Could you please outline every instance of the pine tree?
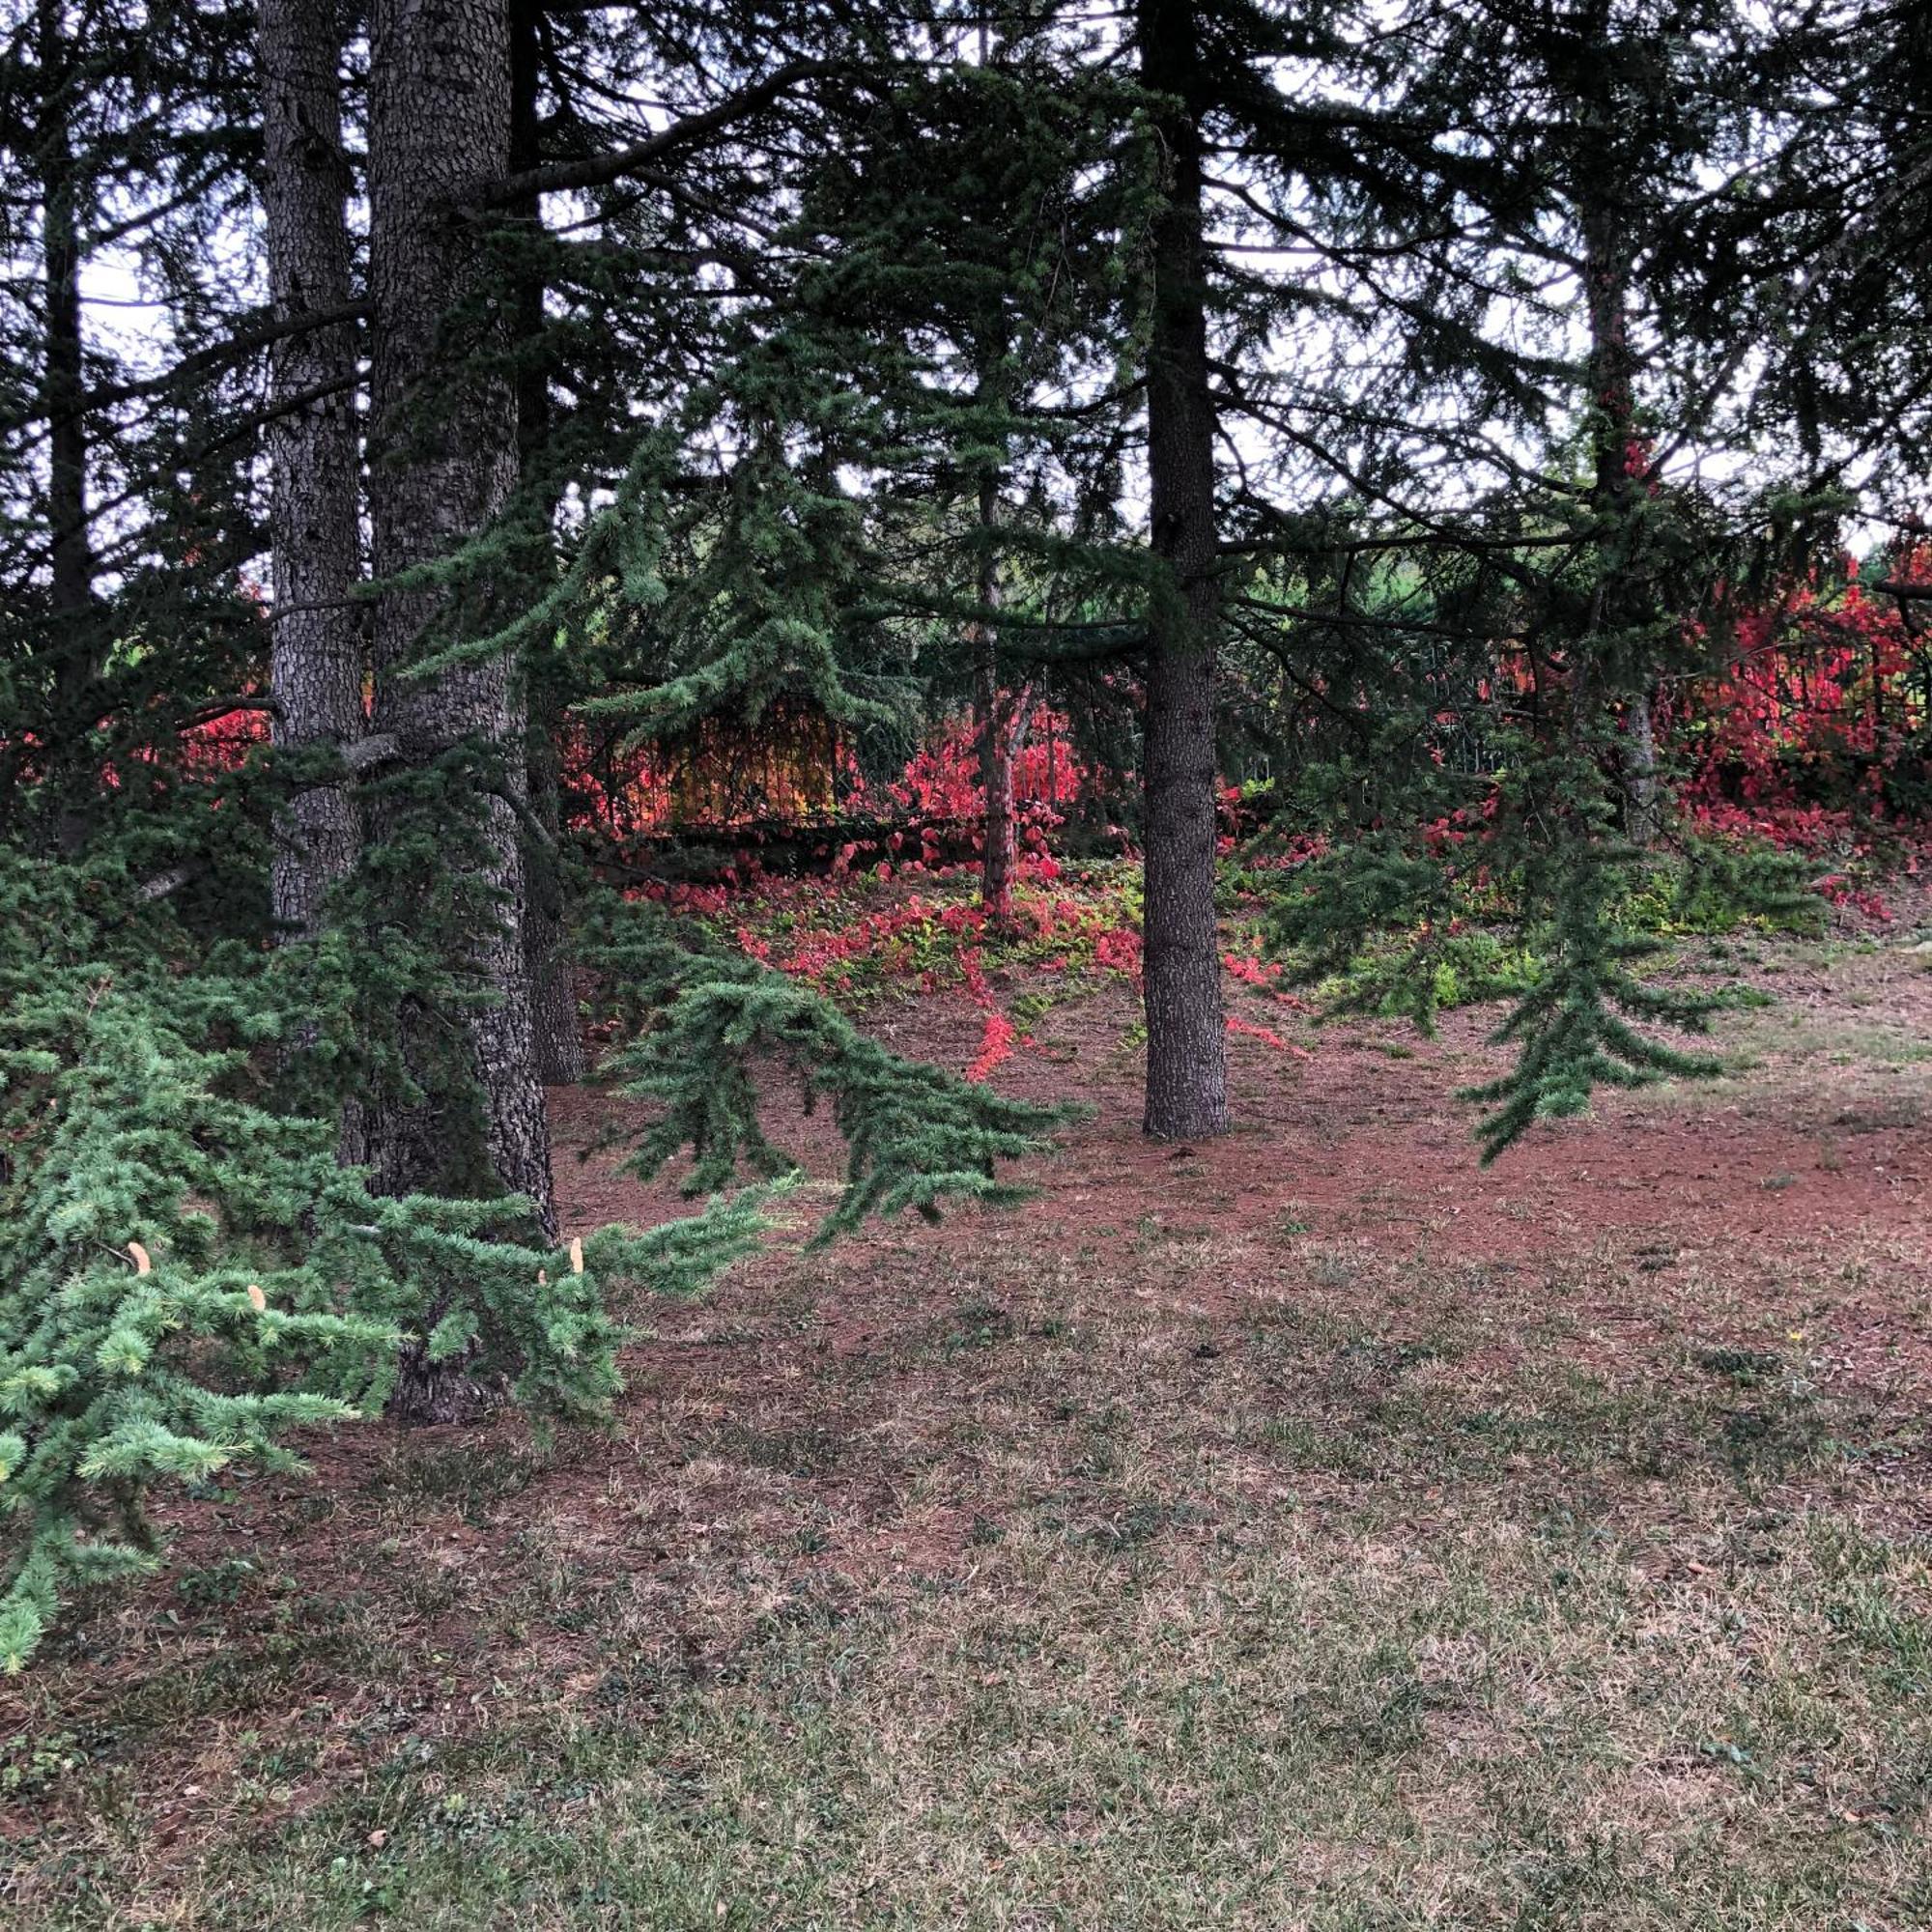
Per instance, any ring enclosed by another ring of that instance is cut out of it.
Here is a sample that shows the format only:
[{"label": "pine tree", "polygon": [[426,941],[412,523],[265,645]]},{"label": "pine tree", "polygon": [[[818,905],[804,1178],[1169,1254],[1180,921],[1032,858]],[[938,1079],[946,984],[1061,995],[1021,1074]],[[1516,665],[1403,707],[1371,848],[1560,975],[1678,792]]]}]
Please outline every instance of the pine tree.
[{"label": "pine tree", "polygon": [[[552,657],[535,651],[528,656],[526,787],[531,816],[524,853],[527,896],[524,929],[538,1075],[545,1085],[572,1085],[584,1077],[585,1064],[568,930],[568,869],[559,852],[562,707]],[[552,348],[546,325],[546,281],[539,260],[523,264],[516,295],[517,421],[520,497],[519,517],[532,530],[533,569],[542,585],[554,575],[554,539],[561,479],[548,459],[552,415]],[[545,71],[554,65],[555,45],[538,0],[515,0],[511,13],[511,171],[519,175],[541,163]],[[531,230],[541,223],[541,199],[532,194],[515,212],[520,222]]]},{"label": "pine tree", "polygon": [[[463,648],[495,629],[491,588],[466,545],[491,533],[515,486],[515,393],[501,376],[501,298],[477,227],[454,216],[508,173],[511,90],[506,10],[486,0],[419,6],[379,0],[371,18],[369,132],[371,367],[370,526],[377,596],[374,626],[375,728],[394,739],[404,761],[425,766],[466,741],[478,748],[489,768],[471,799],[481,817],[472,841],[470,964],[488,998],[466,1016],[490,1168],[504,1192],[527,1198],[546,1236],[554,1232],[548,1124],[535,1061],[532,1004],[524,931],[525,702],[521,670],[508,650],[477,655]],[[370,1112],[370,1159],[385,1189],[412,1192],[440,1172],[435,1113],[388,1096]],[[376,836],[394,838],[402,829],[392,818]]]},{"label": "pine tree", "polygon": [[1932,118],[1924,78],[1932,52],[1932,21],[1921,7],[1839,3],[1774,10],[1758,39],[1752,71],[1767,127],[1753,176],[1719,213],[1707,260],[1680,277],[1668,319],[1673,332],[1723,344],[1725,366],[1747,397],[1757,453],[1798,505],[1826,498],[1835,515],[1850,488],[1895,515],[1913,510],[1926,488],[1928,316],[1923,279],[1897,267],[1923,253],[1932,193]]},{"label": "pine tree", "polygon": [[[275,703],[273,742],[288,753],[341,752],[363,735],[365,653],[354,596],[360,579],[358,517],[360,454],[356,420],[357,356],[353,324],[345,318],[293,333],[270,351],[274,418],[269,427],[267,456],[270,475],[273,606],[269,685]],[[263,86],[263,230],[273,316],[288,323],[322,314],[345,316],[354,304],[347,202],[353,182],[344,145],[340,71],[345,42],[332,0],[262,0],[257,59]],[[348,777],[338,772],[300,788],[292,801],[272,872],[272,911],[278,925],[310,936],[319,929],[324,895],[354,870],[362,843],[359,814]]]},{"label": "pine tree", "polygon": [[78,90],[82,69],[73,59],[57,0],[37,0],[34,21],[35,49],[43,93],[35,130],[43,184],[41,251],[44,329],[44,406],[48,422],[46,503],[51,621],[74,635],[56,671],[56,695],[64,715],[79,724],[100,668],[94,609],[96,566],[88,502],[88,442],[83,402],[86,387],[80,289],[83,219],[88,213],[86,181],[66,124],[69,102]]},{"label": "pine tree", "polygon": [[[139,754],[212,691],[231,691],[248,616],[232,572],[255,545],[248,487],[231,442],[175,380],[170,360],[193,363],[217,383],[231,366],[218,346],[235,296],[211,237],[225,232],[246,191],[247,111],[234,112],[252,12],[239,5],[99,4],[79,8],[38,0],[15,12],[0,40],[0,130],[9,207],[5,236],[12,271],[0,291],[0,327],[10,369],[0,387],[0,512],[7,540],[0,557],[0,697],[8,729],[0,753],[0,823],[71,852],[88,839],[99,808],[96,759]],[[100,283],[138,277],[164,299],[163,366],[142,366],[101,327]],[[167,629],[172,646],[167,667],[128,646],[143,630]]]},{"label": "pine tree", "polygon": [[0,1665],[14,1670],[31,1655],[68,1587],[152,1568],[163,1554],[144,1506],[156,1485],[198,1485],[231,1463],[290,1468],[289,1434],[379,1411],[398,1397],[406,1364],[451,1365],[435,1387],[506,1387],[538,1417],[597,1418],[618,1389],[616,1293],[692,1293],[753,1242],[763,1226],[755,1192],[715,1202],[701,1214],[635,1236],[609,1229],[560,1249],[506,1239],[498,1203],[371,1195],[363,1173],[338,1163],[332,1121],[281,1109],[266,1069],[298,1031],[324,1041],[363,961],[331,940],[287,947],[270,962],[260,949],[218,941],[184,972],[193,942],[161,901],[141,902],[113,860],[75,869],[5,857],[0,877],[12,917],[0,948]]},{"label": "pine tree", "polygon": [[1121,195],[1103,171],[1119,89],[1079,82],[1029,31],[1032,21],[966,20],[949,60],[930,73],[909,63],[843,120],[804,185],[802,228],[821,256],[804,269],[787,302],[793,330],[812,329],[845,384],[873,403],[845,426],[847,460],[868,475],[871,604],[917,627],[917,668],[931,707],[971,706],[981,796],[980,899],[996,927],[1010,922],[1017,857],[1012,771],[1042,692],[1070,641],[1055,613],[1080,608],[1094,562],[1067,509],[1082,492],[1090,449],[1117,432],[1122,410],[1109,393],[1116,302],[1111,287]]},{"label": "pine tree", "polygon": [[[1432,596],[1417,626],[1462,645],[1464,701],[1497,676],[1496,639],[1507,639],[1529,681],[1518,718],[1487,725],[1491,760],[1480,855],[1492,877],[1507,878],[1543,968],[1499,1036],[1520,1049],[1514,1071],[1479,1094],[1496,1107],[1482,1130],[1491,1159],[1537,1119],[1578,1112],[1594,1085],[1708,1069],[1712,1064],[1657,1042],[1632,1020],[1701,1027],[1708,1003],[1646,984],[1631,969],[1652,947],[1618,924],[1619,889],[1662,823],[1648,708],[1654,684],[1724,626],[1719,587],[1744,572],[1763,503],[1673,478],[1666,465],[1685,450],[1721,447],[1730,344],[1681,331],[1662,344],[1655,325],[1732,219],[1721,198],[1689,183],[1698,167],[1751,176],[1764,136],[1760,102],[1739,80],[1732,41],[1750,36],[1726,8],[1659,8],[1640,0],[1486,0],[1453,17],[1433,15],[1383,113],[1406,133],[1390,157],[1415,205],[1440,209],[1437,236],[1383,250],[1406,337],[1406,377],[1419,367],[1430,380],[1418,398],[1361,395],[1399,440],[1427,411],[1432,440],[1457,447],[1479,484],[1462,504],[1418,504],[1405,480],[1387,487],[1362,548],[1425,571]],[[1426,1017],[1442,923],[1454,913],[1442,864],[1420,851],[1431,817],[1457,805],[1440,774],[1421,782],[1405,760],[1369,779],[1370,819],[1417,830],[1381,835],[1326,862],[1283,914],[1282,937],[1321,941],[1316,955],[1333,961],[1356,939],[1422,923],[1407,962],[1423,986],[1410,1003]],[[1410,732],[1428,745],[1441,700],[1412,706]],[[1483,148],[1464,156],[1446,137],[1463,124],[1487,129]],[[1381,668],[1362,652],[1352,662],[1385,705]],[[1515,422],[1517,450],[1494,448],[1487,424]],[[1504,291],[1521,313],[1507,328],[1493,319]]]},{"label": "pine tree", "polygon": [[1201,25],[1192,0],[1139,0],[1136,23],[1141,80],[1155,98],[1151,126],[1162,158],[1161,201],[1151,225],[1146,362],[1150,515],[1152,554],[1164,568],[1151,588],[1145,737],[1145,978],[1148,1028],[1147,1132],[1161,1138],[1197,1138],[1225,1132],[1229,1119],[1215,888],[1217,753],[1216,674],[1220,563],[1214,444],[1217,421],[1209,375],[1203,119],[1208,107]]}]

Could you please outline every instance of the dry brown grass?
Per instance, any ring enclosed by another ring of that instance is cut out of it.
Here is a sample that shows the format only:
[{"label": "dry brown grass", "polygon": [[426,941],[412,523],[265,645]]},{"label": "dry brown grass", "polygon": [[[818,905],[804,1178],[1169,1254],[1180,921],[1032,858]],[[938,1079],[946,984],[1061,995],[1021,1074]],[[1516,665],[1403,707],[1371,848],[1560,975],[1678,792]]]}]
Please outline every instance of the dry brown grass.
[{"label": "dry brown grass", "polygon": [[[1932,1920],[1923,1832],[1932,1780],[1932,1623],[1925,1398],[1932,1352],[1918,1113],[1889,1104],[1891,1065],[1772,1051],[1723,1091],[1620,1102],[1604,1120],[1478,1178],[1445,1094],[1483,1055],[1473,1027],[1404,1064],[1335,1042],[1321,1089],[1262,1057],[1240,1062],[1254,1131],[1182,1159],[1138,1147],[1126,1120],[1118,1011],[1057,1016],[1104,1105],[1022,1215],[876,1232],[824,1256],[773,1256],[700,1307],[653,1312],[617,1432],[537,1448],[506,1421],[483,1430],[343,1437],[313,1484],[244,1484],[181,1512],[185,1563],[166,1584],[94,1606],[0,1715],[12,1833],[9,1925],[879,1927],[1740,1928],[1900,1932]],[[1814,1035],[1842,1038],[1833,966],[1804,955]],[[1845,958],[1907,1008],[1919,982]]]}]

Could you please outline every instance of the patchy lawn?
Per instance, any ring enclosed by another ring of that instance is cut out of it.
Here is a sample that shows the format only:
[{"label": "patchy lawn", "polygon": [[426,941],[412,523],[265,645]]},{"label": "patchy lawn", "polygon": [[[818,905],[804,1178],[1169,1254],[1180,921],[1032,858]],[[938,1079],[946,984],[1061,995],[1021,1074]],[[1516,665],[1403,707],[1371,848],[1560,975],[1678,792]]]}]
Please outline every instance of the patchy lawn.
[{"label": "patchy lawn", "polygon": [[[245,1479],[172,1511],[182,1554],[168,1577],[91,1605],[0,1698],[7,1925],[695,1927],[1748,1927],[1898,1932],[1932,1921],[1932,1488],[1928,1451],[1932,975],[1907,920],[1879,943],[1738,943],[1703,964],[1776,994],[1719,1033],[1740,1072],[1713,1085],[1622,1096],[1479,1172],[1454,1090],[1493,1065],[1481,1013],[1451,1014],[1437,1042],[1379,1025],[1323,1031],[1306,1063],[1252,1035],[1233,1040],[1242,1130],[1184,1151],[1140,1141],[1131,988],[1090,987],[1044,1009],[1000,1084],[1096,1102],[1024,1210],[880,1229],[827,1254],[764,1256],[701,1305],[645,1309],[618,1427],[538,1446],[508,1418],[473,1431],[350,1432],[320,1445],[315,1480]],[[895,1043],[964,1065],[980,1042],[981,1009],[952,995],[871,1010]],[[663,1212],[670,1198],[563,1152],[558,1173],[573,1224]],[[563,1146],[587,1147],[612,1102],[556,1095]]]}]

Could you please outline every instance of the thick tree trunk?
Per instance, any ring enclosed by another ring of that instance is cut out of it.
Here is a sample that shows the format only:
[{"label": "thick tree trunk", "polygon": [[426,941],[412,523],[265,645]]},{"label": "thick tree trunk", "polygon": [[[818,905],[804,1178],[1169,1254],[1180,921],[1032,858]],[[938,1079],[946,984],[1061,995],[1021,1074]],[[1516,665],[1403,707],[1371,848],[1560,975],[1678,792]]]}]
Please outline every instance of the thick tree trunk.
[{"label": "thick tree trunk", "polygon": [[[481,239],[458,212],[508,170],[511,100],[507,0],[377,0],[371,11],[369,161],[372,432],[370,501],[374,570],[379,582],[451,554],[495,523],[514,486],[517,458],[515,393],[501,374],[502,325]],[[423,766],[465,741],[482,749],[491,784],[477,828],[452,828],[452,849],[462,851],[472,922],[465,963],[492,999],[464,1017],[483,1103],[485,1154],[500,1185],[531,1198],[546,1235],[554,1236],[548,1126],[535,1059],[532,1005],[525,944],[526,891],[520,818],[526,792],[525,702],[518,668],[502,655],[414,677],[403,674],[415,660],[454,641],[488,634],[498,620],[477,572],[456,586],[387,587],[375,611],[376,730],[393,735],[406,761]],[[435,1111],[384,1104],[373,1123],[372,1154],[381,1184],[398,1190],[421,1184],[447,1159]]]},{"label": "thick tree trunk", "polygon": [[1157,1137],[1196,1139],[1227,1130],[1226,1042],[1215,906],[1216,653],[1219,615],[1213,443],[1215,417],[1208,364],[1201,139],[1193,105],[1198,95],[1196,20],[1191,0],[1139,0],[1138,34],[1141,75],[1148,88],[1176,101],[1160,118],[1171,179],[1152,234],[1152,310],[1147,372],[1151,547],[1165,569],[1151,599],[1144,740],[1146,869],[1144,935],[1148,1064],[1145,1131]]},{"label": "thick tree trunk", "polygon": [[1016,845],[1013,765],[1014,761],[1013,724],[1019,706],[1012,700],[1003,701],[996,680],[983,699],[985,722],[980,745],[980,772],[983,801],[981,886],[981,903],[991,923],[1002,929],[1012,924],[1012,887],[1017,856]]},{"label": "thick tree trunk", "polygon": [[[1653,668],[1642,651],[1642,632],[1658,615],[1644,557],[1639,504],[1649,452],[1636,413],[1637,353],[1632,338],[1629,310],[1634,249],[1621,210],[1619,185],[1602,171],[1585,146],[1578,161],[1577,192],[1585,250],[1585,304],[1589,329],[1588,380],[1591,399],[1592,505],[1602,524],[1590,638],[1573,682],[1576,736],[1587,735],[1592,708],[1605,686],[1622,703],[1623,825],[1632,843],[1646,847],[1661,834],[1664,800],[1659,782],[1651,701]],[[1606,46],[1579,88],[1584,130],[1603,129],[1606,146],[1616,112],[1607,78],[1614,69]]]},{"label": "thick tree trunk", "polygon": [[[318,398],[273,421],[270,434],[274,609],[270,681],[278,707],[272,742],[289,752],[351,743],[363,728],[363,660],[359,622],[349,602],[358,574],[357,432],[355,408],[355,344],[353,327],[346,324],[288,337],[272,353],[273,400],[307,394]],[[277,317],[338,310],[351,300],[351,250],[345,212],[350,180],[341,143],[340,24],[330,0],[259,0],[259,66],[263,84],[264,205],[270,294]],[[346,781],[298,791],[278,831],[271,888],[275,922],[290,936],[314,934],[327,891],[355,865],[361,834],[353,788]]]},{"label": "thick tree trunk", "polygon": [[[95,574],[86,500],[88,450],[85,420],[78,408],[85,387],[81,296],[80,183],[61,96],[69,82],[59,7],[50,0],[40,0],[38,25],[46,120],[38,131],[44,177],[42,241],[45,336],[44,390],[48,417],[48,517],[51,534],[51,581],[54,608],[65,617],[86,611],[92,603]],[[62,663],[63,696],[78,700],[98,671],[87,640]]]},{"label": "thick tree trunk", "polygon": [[560,893],[556,907],[547,912],[540,901],[532,907],[532,927],[542,943],[532,948],[534,1020],[539,1075],[545,1085],[565,1086],[581,1083],[587,1073],[582,1023],[562,918]]}]

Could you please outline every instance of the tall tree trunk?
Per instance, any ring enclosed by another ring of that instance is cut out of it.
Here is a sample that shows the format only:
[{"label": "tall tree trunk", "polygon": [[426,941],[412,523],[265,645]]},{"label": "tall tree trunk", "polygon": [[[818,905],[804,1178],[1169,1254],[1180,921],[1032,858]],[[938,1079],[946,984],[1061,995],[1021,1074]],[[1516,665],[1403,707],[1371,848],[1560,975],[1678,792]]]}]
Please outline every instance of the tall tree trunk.
[{"label": "tall tree trunk", "polygon": [[981,903],[994,927],[1009,928],[1013,923],[1012,888],[1017,860],[1014,786],[1014,760],[1017,750],[1016,731],[1024,729],[1024,694],[1003,697],[995,676],[984,701],[985,722],[980,745],[980,774],[983,799]]},{"label": "tall tree trunk", "polygon": [[[526,967],[532,989],[534,1037],[539,1076],[547,1084],[575,1084],[585,1076],[585,1059],[569,946],[566,882],[559,853],[562,701],[539,668],[531,677],[526,776],[532,823],[544,836],[526,839],[528,901],[526,927]],[[557,488],[547,449],[552,412],[549,370],[544,357],[546,282],[539,262],[523,264],[516,300],[518,465],[535,568],[546,572],[554,567],[551,532]],[[511,170],[519,174],[540,163],[539,87],[544,0],[512,0]],[[534,196],[519,212],[536,240],[542,211]]]},{"label": "tall tree trunk", "polygon": [[[41,176],[43,354],[43,384],[49,424],[46,511],[51,540],[50,571],[51,613],[61,651],[54,678],[58,734],[69,744],[79,744],[94,724],[102,644],[95,610],[96,562],[92,548],[87,498],[89,455],[87,424],[79,405],[86,389],[81,289],[83,179],[69,131],[70,93],[79,77],[70,71],[68,41],[59,0],[38,0],[35,22],[41,94],[35,131]],[[62,848],[72,851],[84,840],[88,818],[83,793],[95,775],[85,771],[67,774],[71,788],[61,807],[57,830]]]},{"label": "tall tree trunk", "polygon": [[[278,705],[272,742],[290,752],[348,744],[363,725],[363,658],[358,618],[349,602],[358,574],[357,434],[355,396],[356,344],[351,324],[289,336],[272,353],[273,401],[313,398],[273,420],[270,433],[274,608],[270,685]],[[263,84],[264,206],[270,295],[277,317],[339,310],[351,299],[351,250],[345,212],[350,181],[341,139],[341,28],[332,0],[259,0],[259,66]],[[285,934],[311,935],[319,928],[324,896],[355,865],[361,834],[354,792],[347,781],[298,790],[279,830],[271,884],[273,917]]]},{"label": "tall tree trunk", "polygon": [[980,903],[996,928],[1009,926],[1012,919],[1012,884],[1016,862],[1012,759],[1016,753],[1015,722],[1025,729],[1021,697],[1003,697],[1000,678],[997,623],[990,613],[998,610],[1001,594],[998,559],[990,535],[999,514],[999,483],[996,475],[981,482],[978,515],[987,538],[979,568],[976,598],[985,614],[975,620],[971,641],[974,650],[980,777],[982,802]]},{"label": "tall tree trunk", "polygon": [[[451,554],[494,524],[511,495],[518,462],[514,392],[500,372],[503,329],[483,241],[460,212],[508,170],[511,99],[507,0],[375,0],[371,19],[369,159],[372,432],[370,501],[374,570],[379,582]],[[393,734],[405,761],[421,766],[466,741],[481,748],[490,777],[479,826],[453,832],[472,910],[466,964],[492,999],[464,1017],[482,1099],[485,1152],[498,1183],[531,1198],[546,1235],[554,1236],[548,1125],[534,1054],[532,1005],[525,944],[526,886],[519,814],[526,796],[525,698],[518,668],[504,654],[421,676],[403,674],[428,651],[494,629],[499,618],[473,570],[454,587],[389,585],[378,598],[375,628],[376,730]],[[380,1182],[392,1190],[420,1185],[444,1160],[436,1110],[384,1102],[373,1123],[372,1152]]]},{"label": "tall tree trunk", "polygon": [[[1647,591],[1636,519],[1647,450],[1635,416],[1635,359],[1629,329],[1630,249],[1612,202],[1585,194],[1583,207],[1590,334],[1589,373],[1593,403],[1593,506],[1605,530],[1598,548],[1600,573],[1590,626],[1599,639],[1607,634],[1618,653],[1628,653],[1634,636],[1654,614]],[[1608,673],[1611,689],[1622,693],[1623,825],[1627,837],[1639,847],[1651,844],[1661,833],[1662,812],[1651,704],[1651,666],[1642,662],[1579,666],[1576,694],[1580,711],[1593,702],[1592,684]]]},{"label": "tall tree trunk", "polygon": [[1585,651],[1594,659],[1607,635],[1616,663],[1584,662],[1577,667],[1572,687],[1580,733],[1605,674],[1611,691],[1622,695],[1623,829],[1634,844],[1648,846],[1662,831],[1662,808],[1651,704],[1653,665],[1630,656],[1637,633],[1657,615],[1640,545],[1637,497],[1648,487],[1643,475],[1649,453],[1636,414],[1637,354],[1632,339],[1629,309],[1634,250],[1621,202],[1622,187],[1601,157],[1612,145],[1617,108],[1609,77],[1616,71],[1613,47],[1600,43],[1577,89],[1585,142],[1579,144],[1575,187],[1583,239],[1593,469],[1591,501],[1604,532],[1598,543],[1598,579]]},{"label": "tall tree trunk", "polygon": [[1228,1129],[1226,1043],[1215,907],[1216,653],[1219,624],[1213,441],[1215,419],[1208,361],[1197,25],[1192,0],[1138,0],[1139,69],[1146,87],[1170,100],[1158,121],[1170,175],[1151,237],[1152,311],[1147,373],[1151,548],[1164,568],[1151,597],[1144,741],[1146,878],[1144,934],[1148,1064],[1145,1131],[1161,1138],[1202,1138]]}]

